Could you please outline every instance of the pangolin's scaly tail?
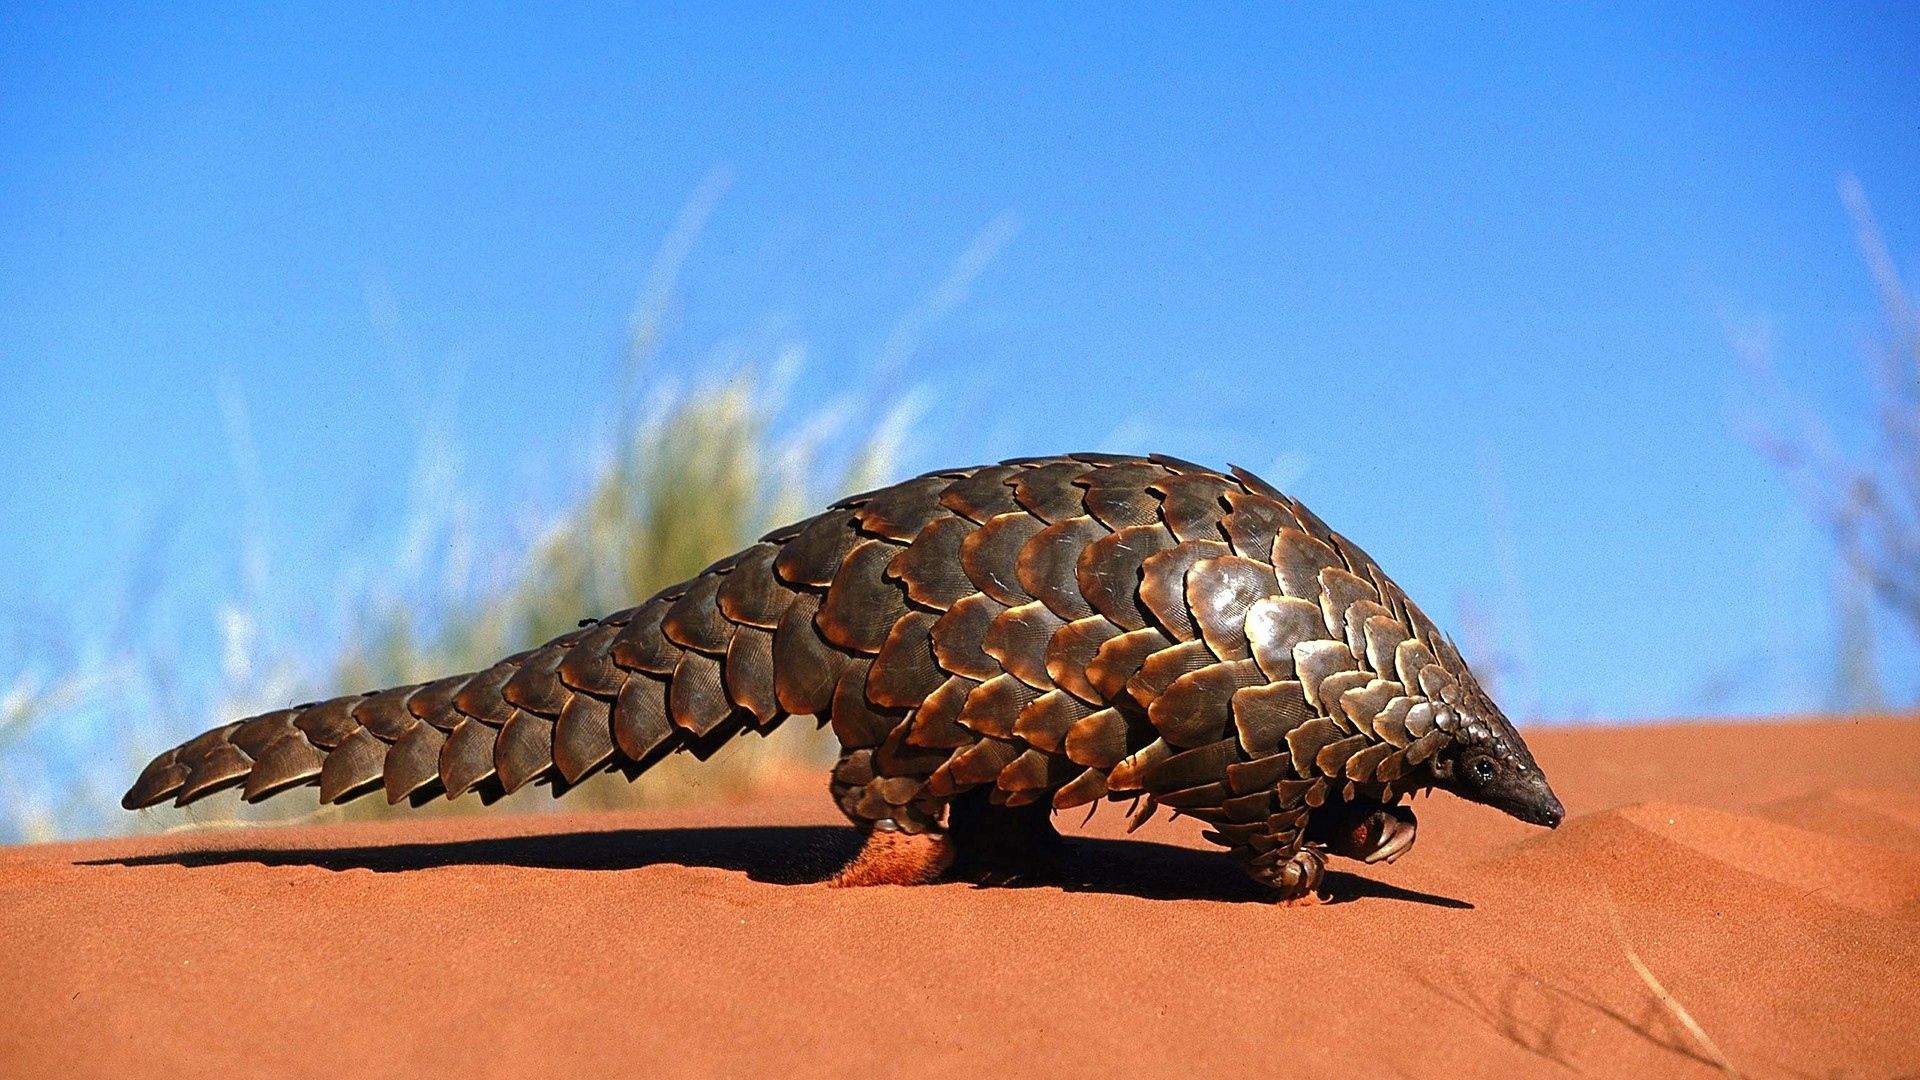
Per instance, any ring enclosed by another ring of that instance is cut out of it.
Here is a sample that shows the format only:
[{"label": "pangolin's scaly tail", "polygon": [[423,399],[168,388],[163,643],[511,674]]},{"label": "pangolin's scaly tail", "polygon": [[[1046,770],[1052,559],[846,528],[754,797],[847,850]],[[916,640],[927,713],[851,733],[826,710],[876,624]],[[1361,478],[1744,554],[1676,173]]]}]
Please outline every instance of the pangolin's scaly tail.
[{"label": "pangolin's scaly tail", "polygon": [[283,709],[227,724],[162,753],[146,768],[122,801],[131,810],[170,800],[180,806],[236,785],[250,803],[294,787],[318,783],[322,803],[338,803],[381,789],[392,803],[477,792],[486,802],[538,781],[563,790],[604,767],[636,775],[673,750],[687,749],[704,758],[742,729],[770,730],[792,713],[823,713],[852,658],[822,641],[813,620],[833,570],[855,541],[847,513],[831,513],[777,533],[649,600],[471,674]]}]

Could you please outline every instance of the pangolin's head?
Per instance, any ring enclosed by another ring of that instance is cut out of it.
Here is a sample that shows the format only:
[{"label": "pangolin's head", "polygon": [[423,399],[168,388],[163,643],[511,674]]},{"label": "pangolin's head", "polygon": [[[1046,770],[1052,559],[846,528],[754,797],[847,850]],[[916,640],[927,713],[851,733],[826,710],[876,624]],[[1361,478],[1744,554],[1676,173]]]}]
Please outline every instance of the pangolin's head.
[{"label": "pangolin's head", "polygon": [[1436,724],[1451,735],[1449,741],[1432,759],[1429,767],[1435,785],[1469,800],[1493,807],[1521,820],[1551,828],[1559,826],[1565,811],[1518,732],[1494,703],[1467,676],[1455,703],[1436,702]]}]

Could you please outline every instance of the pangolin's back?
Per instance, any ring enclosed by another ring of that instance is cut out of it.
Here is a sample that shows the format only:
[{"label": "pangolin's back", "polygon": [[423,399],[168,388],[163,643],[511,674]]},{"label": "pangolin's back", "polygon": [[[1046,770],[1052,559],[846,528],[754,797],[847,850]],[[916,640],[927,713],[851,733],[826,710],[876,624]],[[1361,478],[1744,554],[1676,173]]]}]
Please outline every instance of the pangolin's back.
[{"label": "pangolin's back", "polygon": [[1083,454],[936,472],[843,500],[819,515],[774,532],[688,581],[476,673],[278,710],[219,727],[155,758],[124,798],[127,808],[192,801],[237,785],[249,802],[315,782],[328,804],[382,789],[390,802],[476,792],[487,800],[537,782],[563,790],[604,767],[635,774],[676,749],[705,755],[743,728],[764,732],[795,713],[829,721],[845,750],[833,788],[855,820],[893,819],[910,830],[933,827],[945,799],[966,788],[991,784],[996,802],[1017,806],[1046,797],[1057,808],[1142,789],[1225,830],[1287,811],[1285,792],[1359,783],[1391,797],[1393,782],[1435,751],[1455,713],[1444,702],[1479,693],[1454,650],[1368,556],[1292,499],[1238,468],[1224,474],[1175,459]]}]

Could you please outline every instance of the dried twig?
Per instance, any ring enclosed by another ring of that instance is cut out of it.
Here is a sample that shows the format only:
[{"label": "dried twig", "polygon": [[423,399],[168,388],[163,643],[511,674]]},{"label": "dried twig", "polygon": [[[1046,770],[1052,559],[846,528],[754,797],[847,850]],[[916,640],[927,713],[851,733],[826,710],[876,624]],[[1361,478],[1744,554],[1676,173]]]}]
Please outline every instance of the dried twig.
[{"label": "dried twig", "polygon": [[1716,1065],[1728,1076],[1738,1079],[1742,1076],[1693,1016],[1664,986],[1640,957],[1627,938],[1610,892],[1603,890],[1604,901],[1613,932],[1625,957],[1656,999],[1702,1047]]}]

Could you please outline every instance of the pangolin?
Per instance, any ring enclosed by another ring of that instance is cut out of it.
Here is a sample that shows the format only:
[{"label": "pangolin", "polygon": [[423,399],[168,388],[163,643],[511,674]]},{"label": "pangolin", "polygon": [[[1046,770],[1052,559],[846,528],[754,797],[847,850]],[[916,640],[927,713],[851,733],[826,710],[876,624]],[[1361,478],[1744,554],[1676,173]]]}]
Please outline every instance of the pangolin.
[{"label": "pangolin", "polygon": [[248,802],[312,783],[329,805],[380,789],[391,804],[475,792],[486,802],[536,782],[561,791],[608,767],[633,777],[675,750],[704,756],[741,731],[766,732],[793,714],[830,724],[842,750],[829,784],[840,809],[868,835],[860,855],[834,880],[843,885],[928,882],[948,873],[1004,881],[1044,874],[1060,842],[1049,815],[1100,800],[1144,800],[1135,823],[1160,806],[1206,823],[1205,835],[1282,900],[1312,900],[1330,853],[1372,862],[1397,858],[1413,843],[1416,819],[1402,800],[1420,789],[1441,788],[1533,823],[1556,827],[1564,811],[1518,733],[1479,685],[1454,646],[1368,555],[1296,501],[1239,467],[1223,473],[1171,457],[1074,454],[936,472],[841,500],[647,599],[474,673],[286,708],[222,725],[157,756],[122,800],[128,809],[187,803],[237,785]]}]

